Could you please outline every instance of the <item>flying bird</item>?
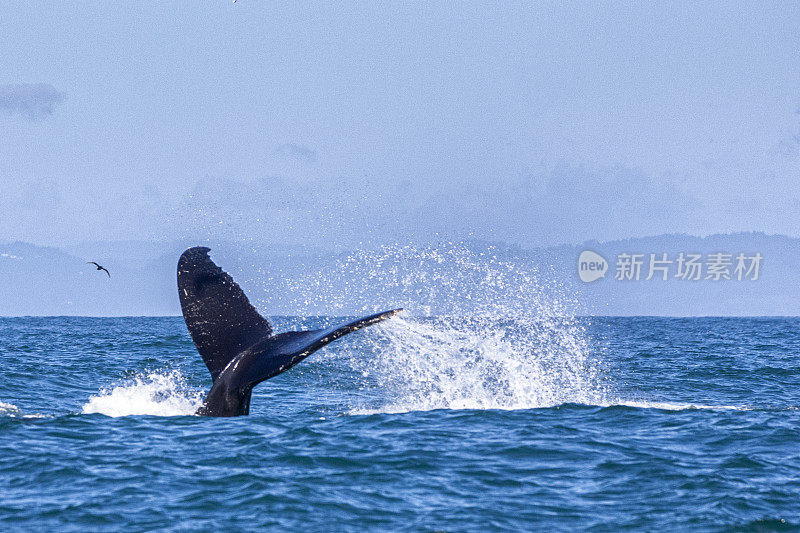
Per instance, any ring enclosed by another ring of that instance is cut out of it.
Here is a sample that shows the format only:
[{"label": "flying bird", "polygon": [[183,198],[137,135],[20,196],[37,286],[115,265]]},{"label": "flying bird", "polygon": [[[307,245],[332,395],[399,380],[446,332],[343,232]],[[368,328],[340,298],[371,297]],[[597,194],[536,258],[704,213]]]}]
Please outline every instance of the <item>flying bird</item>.
[{"label": "flying bird", "polygon": [[87,264],[92,264],[96,266],[97,267],[96,270],[101,271],[105,271],[110,279],[110,272],[104,267],[95,262],[87,262]]}]

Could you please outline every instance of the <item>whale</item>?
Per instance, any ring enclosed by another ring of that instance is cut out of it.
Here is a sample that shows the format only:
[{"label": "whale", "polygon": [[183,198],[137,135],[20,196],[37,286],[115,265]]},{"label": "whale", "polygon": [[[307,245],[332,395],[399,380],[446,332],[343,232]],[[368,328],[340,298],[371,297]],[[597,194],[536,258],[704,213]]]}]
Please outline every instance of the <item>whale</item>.
[{"label": "whale", "polygon": [[403,309],[395,309],[362,317],[333,327],[303,331],[291,331],[275,334],[269,321],[260,315],[236,282],[210,259],[208,247],[193,247],[186,250],[178,260],[177,279],[179,298],[185,323],[195,346],[211,374],[212,386],[196,415],[215,417],[231,417],[249,414],[252,390],[256,385],[288,370],[317,350],[345,335],[395,316]]}]

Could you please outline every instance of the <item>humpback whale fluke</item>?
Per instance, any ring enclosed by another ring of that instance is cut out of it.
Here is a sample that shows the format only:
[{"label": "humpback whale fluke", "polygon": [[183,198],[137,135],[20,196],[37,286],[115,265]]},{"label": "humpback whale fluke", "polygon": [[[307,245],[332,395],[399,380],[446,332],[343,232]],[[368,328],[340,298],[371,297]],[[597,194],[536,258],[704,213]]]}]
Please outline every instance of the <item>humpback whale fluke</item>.
[{"label": "humpback whale fluke", "polygon": [[235,416],[248,414],[251,395],[254,386],[289,369],[320,348],[346,334],[389,318],[402,310],[397,309],[368,316],[334,327],[316,330],[287,332],[274,335],[270,323],[257,312],[237,283],[208,257],[209,247],[194,247],[185,251],[178,262],[177,281],[183,316],[195,345],[211,373],[213,385],[197,414],[209,416]]}]

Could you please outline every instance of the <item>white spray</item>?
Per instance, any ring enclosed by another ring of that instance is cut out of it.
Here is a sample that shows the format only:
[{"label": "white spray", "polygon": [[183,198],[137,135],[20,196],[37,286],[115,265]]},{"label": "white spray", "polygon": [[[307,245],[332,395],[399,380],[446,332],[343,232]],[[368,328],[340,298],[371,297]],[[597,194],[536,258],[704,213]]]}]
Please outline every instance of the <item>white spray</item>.
[{"label": "white spray", "polygon": [[177,416],[194,414],[201,404],[204,396],[202,391],[189,390],[182,375],[176,371],[157,371],[135,376],[133,379],[103,390],[98,394],[90,397],[82,409],[83,414],[98,413],[113,417],[136,415]]}]

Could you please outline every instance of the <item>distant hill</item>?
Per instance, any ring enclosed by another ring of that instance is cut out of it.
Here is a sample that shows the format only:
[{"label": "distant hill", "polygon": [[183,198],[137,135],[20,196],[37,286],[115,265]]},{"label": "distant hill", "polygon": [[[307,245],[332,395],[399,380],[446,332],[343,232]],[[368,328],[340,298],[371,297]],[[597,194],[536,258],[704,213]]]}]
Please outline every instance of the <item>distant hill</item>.
[{"label": "distant hill", "polygon": [[[510,291],[508,268],[537,273],[535,283],[546,291],[556,287],[559,295],[577,303],[572,309],[582,314],[690,316],[694,315],[755,316],[800,315],[800,239],[760,233],[740,233],[701,237],[670,235],[530,249],[473,240],[447,249],[452,245],[396,247],[370,252],[340,253],[304,248],[275,248],[260,244],[210,243],[213,258],[241,283],[257,307],[270,314],[346,314],[389,305],[405,305],[417,312],[438,313],[467,308],[473,295],[490,288],[500,300],[504,295],[497,290]],[[0,243],[0,316],[39,315],[180,315],[175,279],[175,262],[188,243],[177,242],[163,243],[132,242],[90,243],[63,249],[20,243]],[[585,284],[578,276],[578,257],[587,249],[606,259],[608,269],[603,278]],[[679,279],[677,261],[680,254],[699,254],[704,267],[699,281]],[[761,255],[758,280],[737,280],[734,271],[739,252],[748,257]],[[642,254],[639,279],[615,279],[622,254]],[[710,254],[730,254],[729,279],[706,279]],[[659,269],[648,281],[650,253],[660,259],[667,253],[667,281]],[[85,261],[97,261],[110,269],[111,279]],[[506,282],[494,280],[492,268],[505,277]],[[524,291],[516,291],[514,298],[526,298]]]}]

